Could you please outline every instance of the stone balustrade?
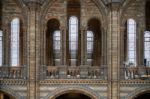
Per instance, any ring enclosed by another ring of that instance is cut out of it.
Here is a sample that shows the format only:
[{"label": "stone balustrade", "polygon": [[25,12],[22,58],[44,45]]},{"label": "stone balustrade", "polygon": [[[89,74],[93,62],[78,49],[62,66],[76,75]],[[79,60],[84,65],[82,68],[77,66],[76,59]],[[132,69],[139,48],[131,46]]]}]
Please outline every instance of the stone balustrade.
[{"label": "stone balustrade", "polygon": [[106,68],[103,68],[99,66],[47,66],[46,78],[49,79],[55,79],[59,78],[60,80],[60,78],[65,79],[103,79],[104,77],[104,72]]},{"label": "stone balustrade", "polygon": [[145,67],[143,66],[139,67],[141,66],[137,67],[139,66],[135,67],[129,67],[123,68],[124,74],[124,78],[127,79],[139,79],[146,80],[150,80],[150,67]]},{"label": "stone balustrade", "polygon": [[24,79],[25,78],[24,71],[24,67],[0,67],[0,79]]}]

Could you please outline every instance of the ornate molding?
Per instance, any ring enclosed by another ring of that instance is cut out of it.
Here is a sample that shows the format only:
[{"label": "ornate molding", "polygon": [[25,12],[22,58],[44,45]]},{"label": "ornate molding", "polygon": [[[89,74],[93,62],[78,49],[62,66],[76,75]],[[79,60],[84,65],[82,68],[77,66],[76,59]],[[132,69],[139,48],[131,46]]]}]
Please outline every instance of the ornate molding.
[{"label": "ornate molding", "polygon": [[150,85],[150,80],[140,80],[136,79],[138,80],[124,80],[120,81],[120,85],[123,86],[131,86],[129,85],[133,86],[134,84],[136,86],[143,85],[141,86],[146,85]]},{"label": "ornate molding", "polygon": [[15,79],[0,79],[0,85],[22,85],[20,86],[25,85],[27,85],[27,81],[25,80],[23,80],[19,79],[21,80],[17,79],[19,80]]},{"label": "ornate molding", "polygon": [[103,80],[99,80],[95,79],[96,80],[86,79],[49,79],[51,80],[46,80],[40,81],[40,85],[44,85],[55,84],[85,84],[98,85],[107,85],[107,81]]}]

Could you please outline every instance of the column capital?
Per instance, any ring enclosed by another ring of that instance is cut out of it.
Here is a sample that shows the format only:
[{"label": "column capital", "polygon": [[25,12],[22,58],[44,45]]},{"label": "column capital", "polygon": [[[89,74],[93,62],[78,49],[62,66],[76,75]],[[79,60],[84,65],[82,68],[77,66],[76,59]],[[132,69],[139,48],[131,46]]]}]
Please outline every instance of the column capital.
[{"label": "column capital", "polygon": [[29,10],[33,11],[37,11],[40,10],[41,5],[42,5],[40,1],[30,0],[28,0],[26,3],[27,6]]},{"label": "column capital", "polygon": [[126,27],[124,26],[125,27],[120,27],[120,31],[123,32],[125,31]]},{"label": "column capital", "polygon": [[66,30],[66,27],[64,26],[60,26],[59,29],[62,30]]},{"label": "column capital", "polygon": [[83,31],[84,31],[88,29],[88,27],[83,26],[79,29]]},{"label": "column capital", "polygon": [[108,4],[108,8],[110,8],[112,10],[118,11],[120,9],[121,5],[121,3],[119,2],[112,2]]}]

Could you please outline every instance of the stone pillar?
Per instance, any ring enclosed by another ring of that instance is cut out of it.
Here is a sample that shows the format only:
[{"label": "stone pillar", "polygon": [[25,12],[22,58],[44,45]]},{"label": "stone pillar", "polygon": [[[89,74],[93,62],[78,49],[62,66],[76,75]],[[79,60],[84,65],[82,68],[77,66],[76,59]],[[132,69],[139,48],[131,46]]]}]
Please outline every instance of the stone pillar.
[{"label": "stone pillar", "polygon": [[108,52],[107,50],[108,54],[107,52],[108,59],[107,57],[108,61],[108,84],[109,82],[108,87],[108,99],[120,99],[119,94],[120,96],[119,91],[119,72],[120,68],[119,70],[120,62],[120,33],[119,26],[120,22],[119,17],[120,19],[119,10],[119,5],[120,7],[119,3],[114,3],[112,2],[109,6],[110,8],[108,13],[109,13],[108,17],[109,27],[107,38],[107,44]]},{"label": "stone pillar", "polygon": [[9,66],[10,64],[10,40],[11,26],[11,21],[12,20],[4,19],[3,24],[4,25],[3,30],[3,36],[4,40],[3,38],[4,44],[3,43],[4,47],[3,51],[4,49],[4,54],[3,57],[4,55],[4,60],[3,61],[5,66]]},{"label": "stone pillar", "polygon": [[101,28],[101,37],[102,35],[101,40],[102,38],[101,43],[101,61],[100,59],[101,63],[101,67],[102,66],[106,67],[107,61],[107,32],[108,32],[105,28]]},{"label": "stone pillar", "polygon": [[[120,28],[120,79],[124,79],[125,77],[125,72],[124,74],[125,68],[126,56],[128,56],[124,54],[127,54],[125,49],[126,49],[127,48],[125,42],[126,41],[124,40],[128,38],[126,37],[125,39],[125,28],[126,29],[125,25],[121,27]],[[125,48],[125,47],[126,47],[126,48]]]},{"label": "stone pillar", "polygon": [[81,66],[86,65],[85,62],[86,64],[86,51],[87,53],[86,46],[87,46],[86,39],[86,29],[82,28],[81,31]]},{"label": "stone pillar", "polygon": [[59,77],[61,78],[65,78],[67,74],[67,69],[66,71],[67,67],[66,68],[67,64],[67,53],[68,55],[67,50],[67,32],[65,27],[61,27],[60,29],[61,31],[61,65],[63,65],[59,67]]},{"label": "stone pillar", "polygon": [[40,3],[36,1],[30,1],[27,3],[28,11],[28,19],[27,40],[28,56],[28,76],[27,80],[28,78],[27,93],[27,99],[39,99],[39,95],[38,90],[39,87],[38,82],[39,77],[38,70],[39,72],[38,67],[40,60],[40,40],[39,27],[40,19],[39,21],[40,13],[39,15],[40,7]]},{"label": "stone pillar", "polygon": [[137,65],[140,66],[144,66],[144,52],[143,54],[144,50],[144,29],[140,28],[143,26],[140,25],[136,28],[138,28],[137,31],[138,34],[137,39],[138,37],[137,41],[138,45],[137,43]]},{"label": "stone pillar", "polygon": [[87,54],[87,29],[86,28],[82,28],[81,31],[81,62],[80,73],[80,77],[84,79],[84,78],[88,77],[88,68],[86,62],[87,64],[87,56],[86,58]]},{"label": "stone pillar", "polygon": [[61,56],[61,58],[62,62],[61,60],[62,64],[60,64],[66,66],[67,64],[67,55],[66,57],[67,52],[66,51],[67,47],[66,44],[67,46],[67,41],[66,36],[67,38],[66,33],[67,35],[66,30],[66,28],[65,27],[61,27],[61,50],[62,48],[61,53],[62,58]]}]

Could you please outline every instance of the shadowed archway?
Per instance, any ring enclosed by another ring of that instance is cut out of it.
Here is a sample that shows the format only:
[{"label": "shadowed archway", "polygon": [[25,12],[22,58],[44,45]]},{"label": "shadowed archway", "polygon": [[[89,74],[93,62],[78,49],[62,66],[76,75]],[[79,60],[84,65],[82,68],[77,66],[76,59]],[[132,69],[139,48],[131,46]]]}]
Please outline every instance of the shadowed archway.
[{"label": "shadowed archway", "polygon": [[59,96],[55,99],[91,99],[91,98],[81,93],[76,93],[70,92],[72,93],[67,93]]},{"label": "shadowed archway", "polygon": [[4,92],[0,91],[0,99],[16,99],[14,97]]},{"label": "shadowed archway", "polygon": [[150,90],[149,92],[145,92],[138,95],[134,98],[132,99],[150,99]]}]

